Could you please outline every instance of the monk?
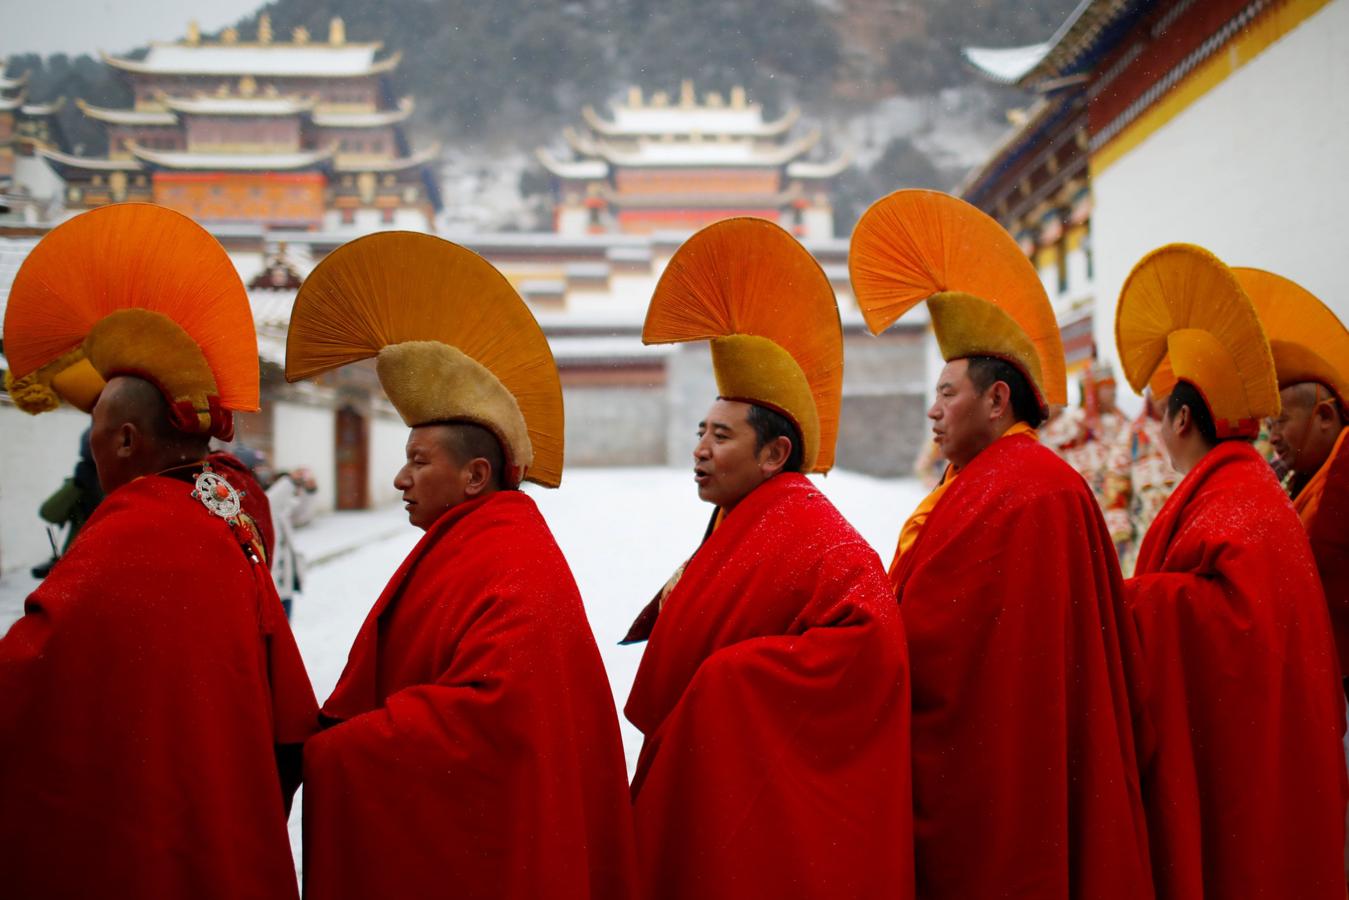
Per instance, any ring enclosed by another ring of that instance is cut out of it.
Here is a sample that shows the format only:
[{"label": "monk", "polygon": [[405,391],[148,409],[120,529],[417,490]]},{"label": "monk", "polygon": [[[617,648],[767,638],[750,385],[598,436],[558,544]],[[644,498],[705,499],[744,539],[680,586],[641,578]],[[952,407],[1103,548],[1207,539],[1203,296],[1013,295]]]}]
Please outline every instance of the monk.
[{"label": "monk", "polygon": [[1030,386],[1013,365],[988,356],[948,361],[938,380],[936,400],[928,414],[949,470],[937,493],[908,521],[891,575],[908,635],[913,676],[914,807],[919,898],[958,898],[1015,895],[1068,898],[1134,898],[1151,896],[1125,675],[1127,655],[1134,650],[1123,618],[1121,577],[1101,512],[1088,486],[1063,460],[1037,442],[1034,430],[1043,417]]},{"label": "monk", "polygon": [[889,574],[907,632],[912,672],[914,826],[917,896],[936,900],[1032,896],[1041,900],[1135,900],[1152,896],[1126,677],[1135,655],[1115,552],[1098,503],[1082,477],[1037,438],[1051,407],[1066,403],[1066,370],[1059,328],[1042,283],[1015,241],[996,221],[957,197],[908,189],[881,199],[858,222],[849,254],[852,285],[870,330],[878,334],[920,302],[926,305],[944,364],[928,414],[940,453],[950,463],[942,480],[902,526]]},{"label": "monk", "polygon": [[193,494],[210,435],[178,431],[160,390],[138,377],[113,377],[93,408],[91,447],[106,498],[43,584],[26,601],[24,615],[0,642],[0,865],[7,897],[296,898],[297,888],[287,833],[288,806],[300,779],[300,745],[316,727],[317,705],[252,531],[211,514]]},{"label": "monk", "polygon": [[462,897],[618,898],[632,896],[631,840],[621,743],[604,672],[571,572],[532,499],[520,491],[501,489],[502,454],[490,432],[469,423],[414,427],[407,443],[407,463],[396,477],[412,523],[426,533],[391,579],[356,638],[347,667],[321,713],[329,727],[306,745],[306,897],[419,897],[443,890]]},{"label": "monk", "polygon": [[1136,265],[1122,288],[1115,324],[1120,358],[1132,387],[1140,391],[1169,362],[1170,383],[1160,435],[1175,470],[1185,475],[1146,532],[1126,596],[1139,639],[1141,664],[1130,686],[1144,722],[1138,746],[1156,890],[1159,898],[1291,897],[1329,900],[1346,896],[1344,868],[1346,774],[1341,745],[1346,720],[1329,620],[1309,542],[1267,462],[1251,447],[1263,419],[1280,416],[1280,394],[1270,342],[1255,307],[1232,269],[1197,245],[1171,244],[1152,251]]},{"label": "monk", "polygon": [[[312,900],[431,897],[582,900],[625,900],[635,895],[635,862],[625,763],[611,690],[572,573],[532,498],[518,489],[523,478],[556,487],[562,471],[562,399],[559,377],[541,329],[511,284],[483,258],[447,241],[421,234],[389,232],[351,242],[323,259],[298,294],[288,337],[287,377],[296,378],[369,356],[391,402],[409,426],[405,463],[394,479],[413,525],[425,532],[376,601],[353,644],[345,671],[321,711],[326,729],[305,745],[305,895]],[[334,333],[345,356],[332,353]]]},{"label": "monk", "polygon": [[1281,413],[1267,421],[1271,446],[1286,474],[1285,482],[1310,541],[1326,596],[1342,675],[1349,676],[1349,449],[1345,437],[1349,430],[1349,330],[1319,298],[1289,278],[1259,269],[1238,267],[1231,269],[1252,302],[1268,339],[1280,393]]},{"label": "monk", "polygon": [[787,418],[761,405],[719,398],[700,425],[693,468],[700,498],[715,505],[724,517],[686,566],[661,606],[624,712],[645,736],[632,788],[643,881],[651,898],[902,898],[912,896],[906,657],[901,624],[876,554],[803,474],[800,435]]},{"label": "monk", "polygon": [[1281,389],[1282,413],[1270,421],[1270,442],[1278,457],[1292,474],[1290,485],[1294,506],[1308,534],[1329,606],[1338,648],[1341,673],[1349,672],[1349,445],[1344,438],[1349,432],[1342,407],[1333,393],[1318,383],[1300,382]]},{"label": "monk", "polygon": [[1183,380],[1171,394],[1161,434],[1176,470],[1187,473],[1150,528],[1141,547],[1135,576],[1127,583],[1128,601],[1144,649],[1140,686],[1152,737],[1140,746],[1158,897],[1254,897],[1343,898],[1345,767],[1339,741],[1345,726],[1335,655],[1313,555],[1294,512],[1265,462],[1244,439],[1219,440],[1203,394]]}]

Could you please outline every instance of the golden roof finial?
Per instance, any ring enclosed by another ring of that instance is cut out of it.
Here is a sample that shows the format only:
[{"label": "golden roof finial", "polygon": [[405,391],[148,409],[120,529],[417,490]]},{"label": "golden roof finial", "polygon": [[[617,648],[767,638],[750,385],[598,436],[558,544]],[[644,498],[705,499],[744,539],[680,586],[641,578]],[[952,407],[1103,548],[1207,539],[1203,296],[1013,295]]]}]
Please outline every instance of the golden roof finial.
[{"label": "golden roof finial", "polygon": [[680,106],[686,109],[693,108],[696,104],[696,96],[694,90],[693,81],[690,79],[685,79],[681,82],[680,95]]},{"label": "golden roof finial", "polygon": [[238,31],[233,27],[228,27],[221,32],[221,43],[228,45],[236,44],[238,39]]},{"label": "golden roof finial", "polygon": [[307,28],[303,26],[299,26],[292,30],[292,40],[295,45],[307,45],[310,39],[310,34]]},{"label": "golden roof finial", "polygon": [[187,26],[185,41],[186,44],[193,46],[199,45],[201,40],[201,35],[199,23],[195,20],[190,20]]},{"label": "golden roof finial", "polygon": [[270,44],[273,40],[273,32],[269,14],[265,13],[260,15],[258,22],[258,42],[262,44]]},{"label": "golden roof finial", "polygon": [[731,107],[735,109],[744,109],[747,105],[747,98],[744,86],[737,85],[732,88],[731,95]]},{"label": "golden roof finial", "polygon": [[253,97],[257,91],[257,83],[251,75],[245,75],[240,79],[238,87],[240,96],[245,97]]},{"label": "golden roof finial", "polygon": [[335,46],[340,46],[345,44],[346,40],[344,20],[340,17],[333,17],[330,22],[329,37],[329,43]]},{"label": "golden roof finial", "polygon": [[631,108],[638,109],[642,107],[643,103],[642,87],[634,85],[629,87],[628,94],[627,105]]}]

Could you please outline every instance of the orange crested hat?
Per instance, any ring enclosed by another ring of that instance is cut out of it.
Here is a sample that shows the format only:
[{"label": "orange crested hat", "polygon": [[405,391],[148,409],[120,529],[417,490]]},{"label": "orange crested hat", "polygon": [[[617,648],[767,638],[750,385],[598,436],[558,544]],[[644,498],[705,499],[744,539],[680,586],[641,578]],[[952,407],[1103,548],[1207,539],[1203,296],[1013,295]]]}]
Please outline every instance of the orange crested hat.
[{"label": "orange crested hat", "polygon": [[49,232],[24,260],[11,288],[4,320],[5,353],[11,365],[7,386],[17,406],[33,414],[56,408],[62,400],[89,412],[107,380],[124,374],[154,382],[169,403],[173,425],[186,432],[232,438],[233,412],[259,409],[259,368],[254,324],[246,290],[225,250],[207,231],[184,215],[154,204],[128,203],[99,208],[78,215]]},{"label": "orange crested hat", "polygon": [[1349,331],[1333,312],[1313,294],[1291,280],[1260,269],[1236,267],[1231,269],[1253,304],[1268,338],[1280,388],[1309,381],[1322,384],[1333,392],[1342,407],[1349,409]]},{"label": "orange crested hat", "polygon": [[372,357],[386,395],[409,427],[442,422],[467,422],[486,428],[496,436],[506,457],[506,479],[512,486],[525,479],[550,488],[560,485],[563,465],[564,416],[561,386],[554,358],[539,324],[507,279],[484,258],[457,244],[424,233],[381,232],[349,242],[325,257],[302,284],[292,311],[287,340],[286,378],[292,382]]},{"label": "orange crested hat", "polygon": [[773,222],[759,218],[741,217],[716,222],[698,231],[675,252],[658,283],[647,311],[642,338],[646,345],[709,340],[719,396],[764,406],[785,415],[798,428],[803,446],[802,472],[828,472],[834,463],[842,389],[843,360],[841,323],[833,291],[823,270],[801,243]]},{"label": "orange crested hat", "polygon": [[974,356],[998,357],[1015,366],[1029,381],[1043,410],[1067,403],[1066,365],[1059,326],[1038,274],[1012,236],[993,219],[965,201],[935,190],[900,190],[874,203],[859,221],[850,240],[849,267],[853,291],[870,331],[878,335],[920,302],[927,302],[937,342],[946,361]]},{"label": "orange crested hat", "polygon": [[1213,416],[1219,438],[1256,436],[1262,419],[1280,412],[1279,393],[1270,348],[1254,306],[1232,270],[1208,250],[1189,244],[1169,244],[1149,253],[1133,268],[1122,289],[1116,315],[1116,343],[1122,367],[1131,386],[1138,392],[1153,379],[1164,360],[1169,360],[1176,381],[1187,381],[1201,392]]}]

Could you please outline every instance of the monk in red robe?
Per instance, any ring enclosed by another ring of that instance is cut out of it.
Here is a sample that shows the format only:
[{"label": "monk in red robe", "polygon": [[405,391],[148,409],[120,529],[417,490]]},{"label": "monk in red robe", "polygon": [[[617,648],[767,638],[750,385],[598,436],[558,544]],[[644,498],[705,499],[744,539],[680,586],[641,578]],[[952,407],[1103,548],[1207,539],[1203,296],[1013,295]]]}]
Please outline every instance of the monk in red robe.
[{"label": "monk in red robe", "polygon": [[1245,440],[1217,440],[1201,394],[1184,382],[1171,395],[1162,434],[1177,470],[1188,473],[1150,528],[1141,548],[1135,577],[1128,581],[1128,602],[1145,650],[1141,683],[1151,739],[1142,742],[1143,776],[1159,898],[1252,897],[1343,898],[1346,889],[1343,862],[1346,775],[1340,740],[1345,726],[1336,659],[1315,561],[1295,513],[1265,462]]},{"label": "monk in red robe", "polygon": [[6,897],[295,898],[297,889],[286,825],[290,799],[299,783],[300,744],[316,729],[317,711],[308,679],[260,553],[244,523],[232,527],[192,496],[209,436],[182,434],[169,425],[168,408],[157,389],[137,378],[113,378],[94,409],[91,443],[106,498],[69,550],[25,604],[25,614],[0,642],[0,864]]},{"label": "monk in red robe", "polygon": [[1127,582],[1127,601],[1141,646],[1141,664],[1131,686],[1143,719],[1138,748],[1157,896],[1166,899],[1267,897],[1343,900],[1346,891],[1343,858],[1347,785],[1342,745],[1345,719],[1330,622],[1308,540],[1269,466],[1251,446],[1263,418],[1280,415],[1280,398],[1271,348],[1251,300],[1231,271],[1214,254],[1193,245],[1175,244],[1156,249],[1137,264],[1122,289],[1115,323],[1120,359],[1135,390],[1148,383],[1165,358],[1173,373],[1160,434],[1173,467],[1185,476],[1155,518],[1141,545],[1134,577]]},{"label": "monk in red robe", "polygon": [[471,425],[415,428],[408,442],[408,464],[397,478],[413,522],[427,531],[389,582],[356,638],[346,669],[321,713],[331,726],[305,745],[305,881],[307,898],[422,897],[440,892],[464,898],[622,898],[632,896],[632,850],[622,749],[607,680],[571,573],[533,500],[518,490],[498,490],[485,481],[457,493],[452,470],[496,457],[491,436]]},{"label": "monk in red robe", "polygon": [[889,573],[908,637],[912,677],[913,785],[917,897],[935,900],[1018,897],[1046,900],[1135,900],[1152,896],[1126,675],[1134,657],[1118,562],[1101,510],[1085,481],[1036,437],[1051,406],[1066,403],[1065,363],[1058,324],[1038,276],[1013,239],[996,221],[959,199],[931,191],[901,191],[879,201],[861,218],[851,241],[850,266],[855,295],[872,331],[878,333],[919,303],[925,302],[945,365],[928,415],[941,454],[950,464],[940,484],[904,523]]},{"label": "monk in red robe", "polygon": [[1009,363],[985,357],[949,362],[938,381],[938,398],[929,414],[950,467],[935,500],[921,507],[890,572],[908,635],[913,677],[913,766],[918,897],[930,898],[1025,896],[1065,898],[1135,898],[1151,896],[1125,672],[1133,646],[1122,606],[1122,582],[1108,530],[1093,495],[1081,477],[1034,436],[1040,415],[1026,382]]},{"label": "monk in red robe", "polygon": [[1309,539],[1328,604],[1337,648],[1341,675],[1349,671],[1349,439],[1341,402],[1329,389],[1317,383],[1298,382],[1281,389],[1282,414],[1271,420],[1270,441],[1273,449],[1291,474],[1290,485],[1294,507]]},{"label": "monk in red robe", "polygon": [[1314,295],[1292,280],[1260,269],[1238,268],[1232,269],[1254,305],[1268,338],[1280,392],[1281,413],[1269,420],[1269,441],[1287,475],[1286,482],[1299,518],[1307,531],[1327,600],[1342,676],[1349,676],[1349,439],[1349,331],[1334,313]]},{"label": "monk in red robe", "polygon": [[560,381],[541,329],[507,280],[478,255],[446,241],[420,234],[385,233],[354,241],[326,257],[301,288],[291,319],[286,374],[293,379],[372,355],[387,396],[410,427],[405,465],[396,476],[412,524],[426,532],[375,603],[354,642],[346,668],[321,713],[327,728],[305,745],[305,895],[312,900],[436,897],[514,900],[624,900],[635,895],[635,861],[625,762],[611,690],[572,574],[532,498],[517,489],[523,477],[553,487],[561,480],[563,427]]},{"label": "monk in red robe", "polygon": [[906,657],[901,624],[876,554],[809,480],[787,465],[798,440],[788,420],[762,407],[718,399],[702,427],[694,461],[700,496],[717,505],[725,517],[690,560],[661,606],[624,712],[646,736],[632,787],[643,881],[651,898],[902,898],[912,896]]}]

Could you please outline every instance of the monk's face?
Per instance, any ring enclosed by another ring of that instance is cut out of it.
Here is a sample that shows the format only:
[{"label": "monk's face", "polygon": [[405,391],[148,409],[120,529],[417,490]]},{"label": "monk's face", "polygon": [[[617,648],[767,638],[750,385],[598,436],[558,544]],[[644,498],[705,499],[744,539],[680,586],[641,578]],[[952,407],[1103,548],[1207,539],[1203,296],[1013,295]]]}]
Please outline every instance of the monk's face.
[{"label": "monk's face", "polygon": [[694,451],[694,471],[700,499],[718,506],[728,511],[757,487],[781,469],[781,461],[768,461],[770,447],[757,448],[757,434],[748,420],[750,404],[718,398],[698,427],[698,441]]},{"label": "monk's face", "polygon": [[938,379],[935,401],[927,413],[932,422],[934,439],[944,458],[958,470],[966,465],[979,453],[999,437],[991,390],[980,393],[968,376],[968,360],[956,359],[946,364]]},{"label": "monk's face", "polygon": [[442,426],[430,425],[413,428],[405,445],[406,462],[396,475],[393,486],[401,492],[411,524],[423,530],[427,529],[449,510],[468,499],[471,472],[454,454],[441,431]]},{"label": "monk's face", "polygon": [[1326,388],[1310,383],[1289,385],[1280,392],[1282,409],[1280,415],[1267,421],[1271,447],[1285,466],[1301,476],[1310,477],[1321,468],[1332,452],[1342,424],[1333,396]]}]

